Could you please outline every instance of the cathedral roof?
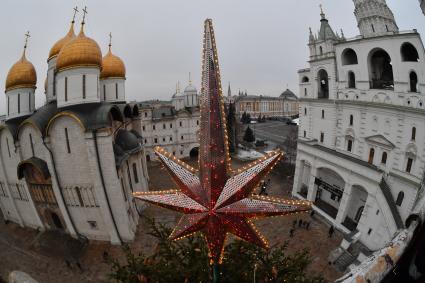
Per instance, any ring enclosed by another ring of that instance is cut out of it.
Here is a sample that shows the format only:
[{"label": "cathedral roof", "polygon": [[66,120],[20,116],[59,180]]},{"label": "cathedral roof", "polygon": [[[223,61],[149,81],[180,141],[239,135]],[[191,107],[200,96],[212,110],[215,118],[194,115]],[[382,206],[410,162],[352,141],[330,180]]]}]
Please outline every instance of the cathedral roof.
[{"label": "cathedral roof", "polygon": [[74,21],[73,21],[67,34],[62,38],[55,43],[50,50],[48,58],[48,61],[57,56],[60,52],[63,47],[64,46],[76,37],[74,30]]},{"label": "cathedral roof", "polygon": [[115,78],[125,78],[126,75],[126,71],[124,63],[118,56],[114,55],[111,51],[111,45],[109,45],[109,50],[107,54],[103,57],[102,62],[102,67],[100,75],[100,79]]},{"label": "cathedral roof", "polygon": [[56,69],[60,71],[67,69],[75,68],[80,67],[96,67],[101,69],[102,63],[102,54],[98,44],[92,39],[86,36],[83,29],[84,25],[82,25],[80,32],[77,37],[65,44],[59,53],[57,58]]},{"label": "cathedral roof", "polygon": [[141,140],[141,136],[136,132],[132,130],[132,131],[121,129],[117,133],[113,147],[116,165],[118,169],[124,161],[133,154],[139,152],[142,148]]},{"label": "cathedral roof", "polygon": [[293,98],[297,99],[297,97],[291,90],[287,89],[279,96],[282,98]]},{"label": "cathedral roof", "polygon": [[197,92],[197,89],[191,84],[190,84],[184,89],[184,93],[193,92]]},{"label": "cathedral roof", "polygon": [[318,36],[318,40],[320,41],[322,40],[337,39],[337,37],[329,24],[328,20],[327,20],[325,15],[323,11],[321,13],[321,25]]},{"label": "cathedral roof", "polygon": [[37,77],[35,69],[32,63],[26,59],[25,52],[25,48],[22,56],[11,68],[8,73],[6,80],[5,89],[7,91],[18,88],[36,88]]}]

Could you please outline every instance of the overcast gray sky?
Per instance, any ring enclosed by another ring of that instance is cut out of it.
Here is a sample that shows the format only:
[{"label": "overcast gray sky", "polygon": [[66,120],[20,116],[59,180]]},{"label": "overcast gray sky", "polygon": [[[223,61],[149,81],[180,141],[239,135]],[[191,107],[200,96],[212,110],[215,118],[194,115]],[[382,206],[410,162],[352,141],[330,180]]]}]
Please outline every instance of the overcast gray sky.
[{"label": "overcast gray sky", "polygon": [[[213,19],[218,47],[222,78],[225,87],[230,80],[233,93],[246,89],[251,94],[278,95],[288,86],[297,93],[297,70],[305,67],[308,56],[307,43],[309,25],[316,31],[320,26],[319,3],[323,4],[325,12],[334,31],[343,28],[346,36],[351,37],[358,34],[352,0],[190,0],[88,0],[84,1],[46,0],[2,0],[0,12],[0,85],[3,90],[8,70],[21,55],[25,33],[28,29],[31,34],[27,58],[34,64],[38,77],[36,99],[36,106],[44,104],[43,84],[46,74],[48,53],[53,44],[67,32],[74,6],[87,6],[88,12],[86,29],[86,35],[96,40],[105,54],[110,31],[113,35],[113,52],[124,60],[127,70],[126,93],[127,100],[169,99],[175,89],[176,82],[181,80],[182,90],[187,84],[189,71],[196,87],[199,87],[201,62],[201,54],[204,19],[208,17]],[[425,31],[425,16],[421,13],[418,0],[386,0],[395,15],[400,30],[417,28],[422,35]],[[5,98],[2,94],[0,98],[0,113],[5,113]],[[78,24],[81,20],[81,12],[77,17]]]}]

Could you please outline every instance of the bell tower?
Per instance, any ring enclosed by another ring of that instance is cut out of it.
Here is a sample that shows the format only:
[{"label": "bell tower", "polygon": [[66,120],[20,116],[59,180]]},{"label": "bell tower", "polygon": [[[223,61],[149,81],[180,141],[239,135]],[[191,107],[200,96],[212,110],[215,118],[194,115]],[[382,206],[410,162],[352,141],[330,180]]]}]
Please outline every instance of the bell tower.
[{"label": "bell tower", "polygon": [[362,36],[367,37],[372,37],[381,35],[390,32],[397,33],[399,30],[392,12],[388,6],[385,0],[353,0],[355,7],[354,13],[356,17],[358,23],[358,27]]}]

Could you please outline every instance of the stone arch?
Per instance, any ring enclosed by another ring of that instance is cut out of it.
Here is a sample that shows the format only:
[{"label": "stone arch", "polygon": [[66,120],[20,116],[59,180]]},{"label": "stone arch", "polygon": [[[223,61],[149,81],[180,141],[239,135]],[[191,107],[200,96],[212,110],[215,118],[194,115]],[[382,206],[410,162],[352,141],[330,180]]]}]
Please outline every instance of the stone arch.
[{"label": "stone arch", "polygon": [[318,98],[327,99],[329,98],[329,77],[327,71],[324,69],[320,69],[318,72],[317,76],[318,84]]},{"label": "stone arch", "polygon": [[406,42],[402,44],[400,49],[402,61],[405,62],[418,62],[419,60],[419,56],[416,48],[410,42]]},{"label": "stone arch", "polygon": [[197,158],[199,154],[199,147],[193,147],[190,151],[189,155],[191,159],[192,158]]},{"label": "stone arch", "polygon": [[345,186],[345,180],[336,170],[332,169],[327,166],[318,167],[314,183],[316,192],[314,204],[318,207],[332,218],[336,218],[343,193]]},{"label": "stone arch", "polygon": [[49,135],[49,131],[51,127],[58,118],[63,117],[68,117],[76,121],[79,126],[85,131],[86,130],[85,126],[83,122],[78,116],[71,112],[65,111],[64,111],[57,114],[50,119],[46,128],[46,131],[45,135],[47,136]]},{"label": "stone arch", "polygon": [[344,218],[342,223],[345,227],[351,231],[354,231],[357,227],[357,226],[361,219],[365,205],[366,206],[367,199],[368,197],[368,193],[364,186],[358,184],[354,184],[351,189],[351,195],[348,202],[347,207],[347,214]]},{"label": "stone arch", "polygon": [[358,60],[356,52],[352,49],[351,48],[347,48],[342,52],[341,57],[342,61],[342,65],[353,65],[358,64]]},{"label": "stone arch", "polygon": [[309,82],[309,78],[307,76],[303,76],[302,80],[300,81],[303,83],[308,83]]},{"label": "stone arch", "polygon": [[391,58],[389,54],[385,50],[381,48],[376,48],[371,50],[368,56],[369,77],[370,81],[370,89],[394,89],[394,81],[393,68],[391,62]]}]

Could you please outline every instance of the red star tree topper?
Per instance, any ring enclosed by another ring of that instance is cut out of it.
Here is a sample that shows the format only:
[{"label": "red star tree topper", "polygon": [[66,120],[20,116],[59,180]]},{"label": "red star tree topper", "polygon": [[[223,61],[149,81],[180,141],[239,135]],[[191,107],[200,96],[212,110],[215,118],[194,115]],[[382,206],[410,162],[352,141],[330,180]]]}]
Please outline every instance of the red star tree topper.
[{"label": "red star tree topper", "polygon": [[195,232],[202,232],[207,242],[212,263],[221,263],[227,234],[231,233],[240,238],[264,248],[268,247],[267,241],[259,232],[250,220],[254,218],[291,214],[310,210],[310,203],[305,201],[287,200],[252,195],[253,191],[276,164],[283,155],[280,151],[273,152],[242,169],[235,172],[231,169],[224,107],[215,38],[211,19],[206,19],[204,32],[201,101],[200,145],[199,154],[199,171],[182,162],[161,148],[156,147],[155,152],[181,190],[158,191],[143,193],[133,193],[136,198],[170,209],[184,213],[179,222],[170,236],[174,241],[188,236]]}]

